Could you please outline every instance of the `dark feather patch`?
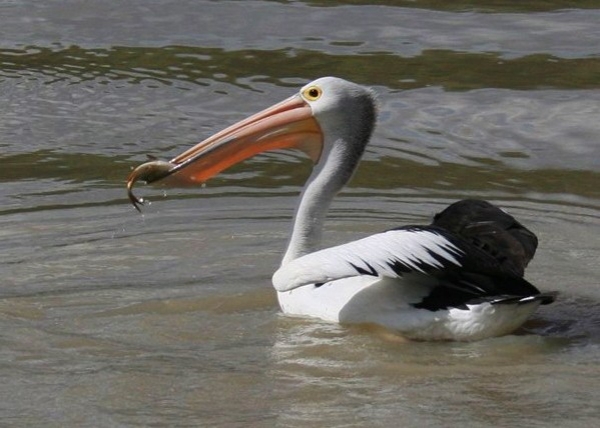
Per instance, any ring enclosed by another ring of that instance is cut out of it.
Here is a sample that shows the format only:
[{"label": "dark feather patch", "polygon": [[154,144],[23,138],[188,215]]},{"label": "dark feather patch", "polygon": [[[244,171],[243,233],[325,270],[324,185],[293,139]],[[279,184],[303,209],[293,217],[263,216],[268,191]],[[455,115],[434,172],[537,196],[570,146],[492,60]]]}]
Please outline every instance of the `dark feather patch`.
[{"label": "dark feather patch", "polygon": [[456,202],[434,216],[432,226],[438,227],[454,234],[485,252],[495,259],[505,271],[509,271],[519,276],[523,276],[525,268],[534,255],[538,244],[535,234],[518,222],[514,217],[487,201],[470,199]]},{"label": "dark feather patch", "polygon": [[534,255],[538,241],[534,234],[505,212],[486,201],[474,200],[462,200],[450,206],[434,217],[433,223],[429,226],[409,226],[400,229],[412,231],[425,230],[441,235],[461,250],[460,254],[454,254],[462,266],[453,266],[434,252],[429,251],[430,256],[443,265],[443,269],[432,269],[427,265],[424,271],[435,278],[438,282],[429,295],[412,306],[433,311],[452,308],[466,309],[468,304],[487,302],[495,304],[520,302],[525,303],[529,300],[541,300],[543,304],[551,303],[555,298],[550,294],[541,295],[538,289],[523,278],[524,269]]},{"label": "dark feather patch", "polygon": [[474,304],[486,302],[495,303],[518,301],[527,297],[540,295],[538,289],[525,280],[514,276],[500,276],[494,277],[470,272],[459,271],[438,275],[438,285],[433,288],[430,294],[420,302],[412,306],[433,311],[452,308],[467,309],[467,304]]},{"label": "dark feather patch", "polygon": [[366,268],[364,268],[355,264],[351,263],[350,264],[356,271],[359,275],[379,276],[377,272],[368,262],[364,261],[364,264]]}]

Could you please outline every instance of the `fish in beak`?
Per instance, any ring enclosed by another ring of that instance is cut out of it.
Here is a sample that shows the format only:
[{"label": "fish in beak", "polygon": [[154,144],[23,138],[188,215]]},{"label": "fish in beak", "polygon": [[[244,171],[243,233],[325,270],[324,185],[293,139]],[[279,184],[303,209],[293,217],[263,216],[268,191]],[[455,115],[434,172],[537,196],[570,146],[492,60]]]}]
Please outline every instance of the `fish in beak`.
[{"label": "fish in beak", "polygon": [[299,95],[295,95],[277,104],[231,126],[201,142],[169,161],[164,161],[153,159],[139,166],[132,171],[127,180],[128,198],[139,212],[143,201],[133,194],[133,186],[139,180],[149,183],[159,183],[171,186],[185,186],[201,184],[231,166],[262,152],[281,149],[299,149],[306,153],[315,163],[319,160],[323,146],[323,137],[322,132],[309,104]]}]

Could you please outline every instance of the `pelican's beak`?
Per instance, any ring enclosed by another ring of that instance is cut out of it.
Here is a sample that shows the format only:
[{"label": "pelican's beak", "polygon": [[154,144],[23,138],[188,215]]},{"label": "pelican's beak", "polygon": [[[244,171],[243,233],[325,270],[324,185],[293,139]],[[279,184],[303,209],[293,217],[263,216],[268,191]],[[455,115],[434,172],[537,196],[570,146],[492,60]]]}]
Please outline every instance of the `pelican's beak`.
[{"label": "pelican's beak", "polygon": [[231,126],[194,146],[168,162],[155,160],[142,164],[133,170],[127,179],[127,188],[130,201],[138,209],[143,202],[132,194],[132,189],[135,182],[141,180],[147,183],[158,182],[174,186],[201,184],[225,169],[257,154],[265,151],[292,148],[299,149],[308,154],[316,164],[322,152],[323,140],[321,129],[312,112],[310,105],[297,94],[281,102]]}]

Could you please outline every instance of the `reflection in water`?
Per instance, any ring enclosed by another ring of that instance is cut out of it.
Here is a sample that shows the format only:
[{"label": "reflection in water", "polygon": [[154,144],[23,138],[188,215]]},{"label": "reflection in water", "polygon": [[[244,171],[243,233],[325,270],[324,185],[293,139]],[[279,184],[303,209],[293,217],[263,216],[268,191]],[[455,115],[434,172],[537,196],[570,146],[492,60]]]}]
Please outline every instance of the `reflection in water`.
[{"label": "reflection in water", "polygon": [[[593,391],[594,386],[584,378],[591,373],[577,374],[570,370],[557,374],[552,367],[567,354],[571,341],[528,334],[498,338],[482,342],[453,344],[404,342],[384,332],[355,328],[350,331],[342,327],[305,321],[281,320],[270,357],[272,368],[268,371],[273,380],[274,404],[282,424],[302,425],[320,423],[368,424],[376,420],[379,427],[394,424],[400,417],[412,425],[418,422],[442,427],[449,419],[462,418],[476,424],[495,424],[499,418],[509,424],[528,418],[550,424],[568,407],[556,393],[561,379],[569,379],[574,375],[583,381],[583,390]],[[596,416],[593,410],[577,417],[581,424]],[[573,386],[572,391],[580,399],[586,397],[584,392]]]}]

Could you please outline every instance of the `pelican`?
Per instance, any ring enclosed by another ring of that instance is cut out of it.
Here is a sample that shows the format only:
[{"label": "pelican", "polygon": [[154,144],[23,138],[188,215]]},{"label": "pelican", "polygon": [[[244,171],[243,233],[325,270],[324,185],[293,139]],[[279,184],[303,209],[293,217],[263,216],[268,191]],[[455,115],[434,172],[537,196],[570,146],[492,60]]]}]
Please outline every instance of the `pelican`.
[{"label": "pelican", "polygon": [[534,255],[538,242],[535,235],[505,211],[483,200],[465,200],[454,203],[435,216],[431,224],[398,227],[338,246],[321,248],[321,234],[327,211],[333,198],[351,178],[358,165],[375,126],[377,111],[374,93],[370,89],[339,78],[324,77],[307,84],[295,95],[212,136],[169,161],[152,160],[135,168],[127,179],[128,197],[138,210],[143,201],[132,194],[133,185],[137,180],[175,185],[200,184],[231,166],[264,151],[293,148],[305,152],[315,163],[301,194],[294,215],[290,238],[280,266],[271,279],[282,311],[292,316],[311,317],[344,324],[375,324],[394,331],[409,339],[469,341],[510,334],[520,327],[540,305],[554,302],[555,293],[543,293],[523,278],[525,268]]}]

